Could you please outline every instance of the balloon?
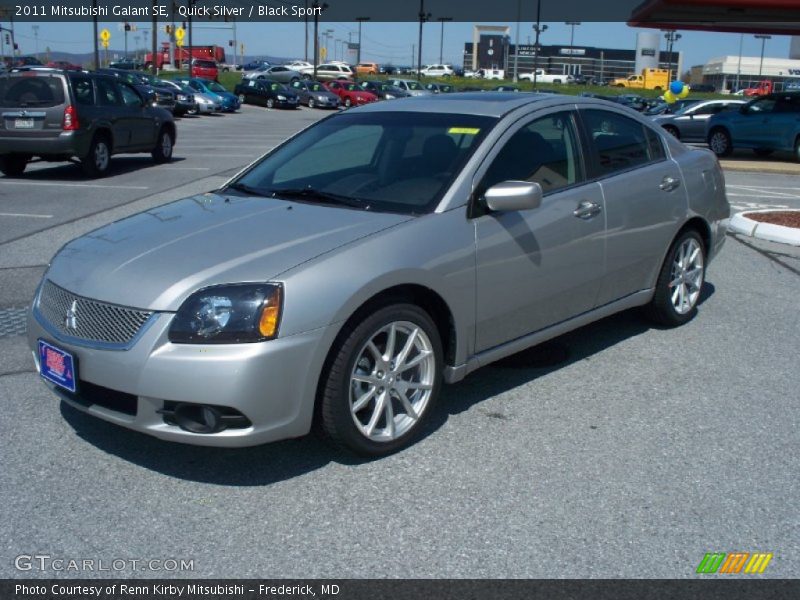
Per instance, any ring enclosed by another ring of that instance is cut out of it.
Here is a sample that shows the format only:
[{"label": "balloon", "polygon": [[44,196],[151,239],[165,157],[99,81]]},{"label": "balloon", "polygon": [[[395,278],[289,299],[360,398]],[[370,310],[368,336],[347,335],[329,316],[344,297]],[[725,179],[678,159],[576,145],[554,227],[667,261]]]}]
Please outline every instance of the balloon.
[{"label": "balloon", "polygon": [[663,94],[664,101],[668,104],[671,104],[676,102],[677,100],[676,96],[670,91],[669,90]]},{"label": "balloon", "polygon": [[669,87],[669,91],[673,93],[677,97],[683,90],[685,86],[682,81],[673,81]]},{"label": "balloon", "polygon": [[682,98],[681,99],[685,98],[689,95],[690,91],[690,87],[685,85],[683,89],[679,95],[678,93],[678,98]]}]

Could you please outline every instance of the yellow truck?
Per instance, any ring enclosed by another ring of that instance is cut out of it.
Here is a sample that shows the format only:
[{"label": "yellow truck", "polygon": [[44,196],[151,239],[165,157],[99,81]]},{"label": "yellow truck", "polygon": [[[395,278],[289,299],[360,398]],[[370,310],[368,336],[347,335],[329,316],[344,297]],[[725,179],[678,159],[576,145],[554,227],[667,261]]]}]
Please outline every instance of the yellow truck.
[{"label": "yellow truck", "polygon": [[668,89],[669,81],[669,71],[664,69],[646,68],[639,75],[632,75],[626,78],[618,78],[613,80],[610,85],[617,87],[633,88],[657,90],[664,90]]}]

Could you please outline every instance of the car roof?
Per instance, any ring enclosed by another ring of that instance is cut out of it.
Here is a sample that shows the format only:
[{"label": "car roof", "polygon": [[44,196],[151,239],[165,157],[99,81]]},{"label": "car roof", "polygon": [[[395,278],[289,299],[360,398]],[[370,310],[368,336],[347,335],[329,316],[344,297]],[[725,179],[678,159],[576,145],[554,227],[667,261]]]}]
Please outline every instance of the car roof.
[{"label": "car roof", "polygon": [[[423,112],[467,114],[496,117],[501,117],[516,109],[531,105],[538,105],[544,108],[552,106],[581,106],[603,108],[609,108],[608,102],[591,98],[530,92],[456,92],[452,94],[423,96],[405,99],[401,102],[377,103],[365,105],[356,109],[360,112]],[[616,107],[623,107],[615,104]]]}]

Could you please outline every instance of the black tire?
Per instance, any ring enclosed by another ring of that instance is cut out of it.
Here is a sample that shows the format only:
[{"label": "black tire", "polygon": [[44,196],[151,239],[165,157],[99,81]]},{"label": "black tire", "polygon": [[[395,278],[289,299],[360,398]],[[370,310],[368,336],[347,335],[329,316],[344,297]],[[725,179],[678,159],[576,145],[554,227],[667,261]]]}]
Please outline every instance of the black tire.
[{"label": "black tire", "polygon": [[345,107],[349,108],[350,107],[352,106],[352,102],[350,98],[349,97],[345,99]]},{"label": "black tire", "polygon": [[270,98],[269,97],[266,101],[266,107],[267,109],[271,109],[274,108],[275,103],[274,99]]},{"label": "black tire", "polygon": [[670,285],[673,274],[673,266],[680,248],[688,240],[692,239],[698,244],[702,254],[702,277],[700,283],[701,290],[705,277],[705,270],[707,250],[700,234],[695,229],[687,229],[675,239],[668,252],[657,279],[654,296],[649,305],[645,306],[645,314],[652,321],[659,325],[670,327],[680,326],[691,320],[696,314],[700,296],[689,311],[682,314],[677,311],[671,299],[672,291]]},{"label": "black tire", "polygon": [[725,157],[730,156],[733,151],[732,141],[729,133],[724,128],[714,128],[709,134],[707,142],[710,148],[718,157]]},{"label": "black tire", "polygon": [[[106,175],[110,167],[111,161],[111,145],[108,136],[103,134],[96,134],[90,145],[89,151],[86,156],[80,158],[81,167],[85,175],[91,178],[97,178]],[[101,158],[104,151],[106,159]]]},{"label": "black tire", "polygon": [[315,106],[315,102],[314,100],[310,98],[307,104],[308,108],[314,108]]},{"label": "black tire", "polygon": [[795,140],[794,153],[794,158],[796,162],[800,162],[800,136]]},{"label": "black tire", "polygon": [[770,149],[761,148],[757,148],[755,149],[754,150],[754,154],[758,157],[767,157],[773,154],[774,151]]},{"label": "black tire", "polygon": [[18,177],[22,175],[26,168],[29,158],[25,156],[17,155],[6,156],[0,157],[0,171],[7,177]]},{"label": "black tire", "polygon": [[156,145],[151,152],[152,159],[158,164],[169,163],[172,159],[174,147],[174,138],[171,132],[165,128],[162,128],[157,138]]},{"label": "black tire", "polygon": [[[437,327],[428,314],[416,305],[408,304],[392,304],[377,310],[365,318],[345,326],[334,344],[320,382],[315,423],[315,430],[327,442],[337,447],[346,449],[361,456],[370,457],[383,456],[397,451],[411,443],[424,428],[424,424],[432,413],[441,386],[443,359],[443,350]],[[390,441],[374,441],[361,432],[356,425],[350,406],[351,376],[361,351],[370,339],[385,326],[400,321],[409,322],[421,329],[429,340],[435,362],[431,394],[416,422],[403,434]]]},{"label": "black tire", "polygon": [[239,94],[238,97],[239,100],[241,105],[244,105],[246,101],[246,95],[244,94]]},{"label": "black tire", "polygon": [[680,134],[679,130],[675,127],[671,125],[667,125],[663,127],[665,131],[666,131],[674,137],[679,140],[680,140]]},{"label": "black tire", "polygon": [[299,79],[298,77],[293,77],[292,79],[291,77],[290,83],[294,83],[300,80]]},{"label": "black tire", "polygon": [[303,74],[303,79],[307,81],[308,81],[312,80],[312,76],[309,74]]}]

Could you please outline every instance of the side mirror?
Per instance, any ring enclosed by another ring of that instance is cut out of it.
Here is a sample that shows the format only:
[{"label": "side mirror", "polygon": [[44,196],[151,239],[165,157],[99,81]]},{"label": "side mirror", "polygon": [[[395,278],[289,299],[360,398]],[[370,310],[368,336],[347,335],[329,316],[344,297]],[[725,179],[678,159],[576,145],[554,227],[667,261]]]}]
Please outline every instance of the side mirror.
[{"label": "side mirror", "polygon": [[487,207],[493,211],[515,211],[535,209],[540,206],[544,194],[540,184],[536,182],[516,181],[505,181],[491,187],[485,192],[484,196]]}]

